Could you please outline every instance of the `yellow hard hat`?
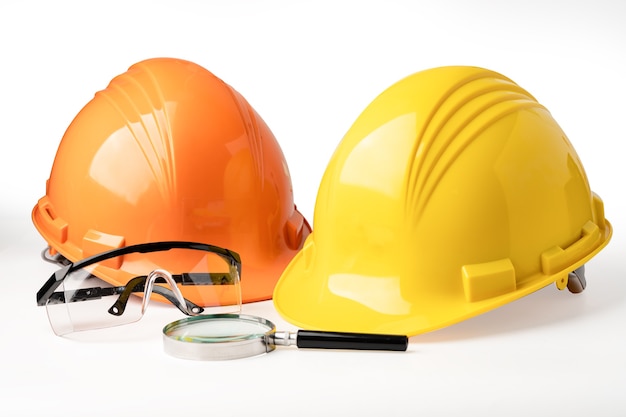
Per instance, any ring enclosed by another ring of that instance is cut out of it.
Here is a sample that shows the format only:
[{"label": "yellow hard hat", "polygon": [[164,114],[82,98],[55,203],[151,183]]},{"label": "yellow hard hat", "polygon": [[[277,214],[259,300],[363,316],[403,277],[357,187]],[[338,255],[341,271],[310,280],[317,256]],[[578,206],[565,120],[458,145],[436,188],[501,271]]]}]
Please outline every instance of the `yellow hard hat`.
[{"label": "yellow hard hat", "polygon": [[418,72],[389,87],[368,106],[345,135],[328,164],[317,195],[312,232],[301,251],[291,260],[274,289],[274,304],[281,316],[299,327],[328,330],[415,335],[440,328],[496,308],[555,282],[558,288],[578,292],[585,288],[583,265],[610,242],[611,224],[605,219],[602,200],[591,191],[583,166],[571,143],[546,108],[520,86],[501,74],[477,67],[451,66]]}]

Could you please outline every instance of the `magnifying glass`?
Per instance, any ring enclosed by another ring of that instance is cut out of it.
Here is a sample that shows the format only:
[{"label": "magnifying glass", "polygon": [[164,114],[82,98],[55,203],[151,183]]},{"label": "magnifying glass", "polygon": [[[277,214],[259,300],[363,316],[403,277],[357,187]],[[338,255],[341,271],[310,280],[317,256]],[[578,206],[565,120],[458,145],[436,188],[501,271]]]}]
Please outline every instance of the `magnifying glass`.
[{"label": "magnifying glass", "polygon": [[274,324],[269,320],[256,316],[237,314],[211,314],[190,317],[175,321],[165,326],[163,330],[164,349],[169,355],[183,359],[204,360],[228,360],[254,356],[273,351],[277,345],[287,346],[295,345],[299,348],[406,351],[408,346],[408,337],[404,335],[388,335],[299,330],[295,332],[283,331],[277,332]]}]

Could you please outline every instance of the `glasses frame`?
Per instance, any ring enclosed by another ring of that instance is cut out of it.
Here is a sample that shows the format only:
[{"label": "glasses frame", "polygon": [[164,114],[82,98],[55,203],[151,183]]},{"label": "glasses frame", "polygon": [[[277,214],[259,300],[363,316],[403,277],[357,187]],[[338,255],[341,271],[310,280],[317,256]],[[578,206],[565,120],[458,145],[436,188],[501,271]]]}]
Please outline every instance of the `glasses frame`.
[{"label": "glasses frame", "polygon": [[[70,273],[94,264],[116,257],[132,253],[141,253],[162,252],[174,249],[187,249],[198,250],[213,253],[225,259],[231,265],[231,272],[235,268],[240,282],[242,268],[240,255],[236,252],[213,245],[195,242],[179,241],[164,241],[132,245],[104,252],[73,263],[65,258],[60,258],[57,262],[65,266],[53,273],[36,294],[37,306],[45,306],[52,300],[65,303],[64,294],[54,292]],[[124,286],[101,288],[89,288],[81,289],[79,295],[81,300],[96,299],[104,295],[120,294],[119,298],[109,311],[110,314],[117,315],[123,314],[126,303],[133,292],[141,292],[145,294],[142,306],[142,314],[148,303],[152,292],[161,295],[185,314],[191,316],[197,315],[203,312],[203,308],[185,299],[176,284],[195,285],[193,281],[186,279],[184,275],[173,275],[166,271],[158,269],[147,275],[134,277]],[[169,284],[170,288],[153,284],[157,282]],[[54,262],[44,253],[43,259]]]}]

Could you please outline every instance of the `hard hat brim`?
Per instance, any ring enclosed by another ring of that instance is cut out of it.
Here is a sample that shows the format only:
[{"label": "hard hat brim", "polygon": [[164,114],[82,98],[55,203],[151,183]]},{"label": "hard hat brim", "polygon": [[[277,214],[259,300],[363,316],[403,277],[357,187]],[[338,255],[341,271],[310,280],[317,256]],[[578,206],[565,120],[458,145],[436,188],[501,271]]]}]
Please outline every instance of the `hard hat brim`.
[{"label": "hard hat brim", "polygon": [[[329,285],[329,272],[324,273],[312,267],[311,258],[316,249],[313,239],[293,258],[283,273],[274,290],[273,298],[274,306],[282,317],[298,327],[317,330],[371,333],[398,334],[413,336],[442,328],[484,313],[534,292],[566,277],[568,273],[582,266],[607,245],[612,235],[612,228],[610,222],[606,221],[598,245],[590,252],[571,265],[550,275],[538,275],[519,283],[514,291],[498,296],[475,302],[469,302],[462,296],[442,296],[437,298],[430,294],[411,293],[402,295],[399,287],[366,292],[362,288],[353,290],[356,297],[346,293],[340,294]],[[371,308],[378,303],[368,301],[386,297],[387,309]]]}]

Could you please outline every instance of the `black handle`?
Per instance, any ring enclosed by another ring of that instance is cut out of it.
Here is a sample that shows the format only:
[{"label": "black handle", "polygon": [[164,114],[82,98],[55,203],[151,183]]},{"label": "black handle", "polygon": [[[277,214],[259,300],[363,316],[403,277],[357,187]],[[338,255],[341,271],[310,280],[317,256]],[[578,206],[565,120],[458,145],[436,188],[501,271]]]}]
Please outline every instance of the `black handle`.
[{"label": "black handle", "polygon": [[400,351],[406,351],[408,346],[408,336],[402,335],[368,334],[302,330],[298,330],[296,343],[299,348],[347,349],[356,350],[377,350]]}]

